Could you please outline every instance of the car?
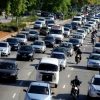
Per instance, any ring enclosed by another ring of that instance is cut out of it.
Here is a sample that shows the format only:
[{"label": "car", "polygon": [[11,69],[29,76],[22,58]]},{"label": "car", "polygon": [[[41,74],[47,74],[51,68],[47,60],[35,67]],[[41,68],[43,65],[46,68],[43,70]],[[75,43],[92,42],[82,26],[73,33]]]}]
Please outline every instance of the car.
[{"label": "car", "polygon": [[70,29],[65,27],[64,28],[64,34],[63,32],[64,37],[69,37],[71,33]]},{"label": "car", "polygon": [[46,46],[47,47],[55,47],[55,42],[56,44],[55,38],[53,36],[47,35],[44,39]]},{"label": "car", "polygon": [[90,32],[90,31],[89,27],[85,26],[83,26],[82,29],[85,29],[87,32],[88,35]]},{"label": "car", "polygon": [[40,21],[36,21],[34,24],[34,29],[41,29],[43,26],[42,22]]},{"label": "car", "polygon": [[52,52],[50,57],[53,58],[57,58],[59,61],[60,66],[60,70],[65,69],[67,66],[67,58],[65,54],[60,52]]},{"label": "car", "polygon": [[0,46],[1,56],[6,56],[10,55],[11,51],[11,47],[8,42],[0,42]]},{"label": "car", "polygon": [[17,53],[16,59],[19,60],[20,60],[23,59],[21,60],[25,59],[33,61],[34,59],[35,52],[31,45],[24,45],[22,46],[21,46]]},{"label": "car", "polygon": [[20,46],[20,44],[18,40],[19,39],[13,38],[7,38],[6,42],[8,42],[11,47],[11,50],[18,50]]},{"label": "car", "polygon": [[33,41],[35,42],[30,45],[34,48],[35,52],[38,52],[45,53],[46,49],[46,46],[44,41],[42,40],[35,40],[37,41]]},{"label": "car", "polygon": [[78,28],[78,23],[74,22],[71,22],[71,25],[73,30],[77,30]]},{"label": "car", "polygon": [[93,31],[93,26],[90,24],[87,23],[83,26],[87,26],[90,30],[90,33],[94,32]]},{"label": "car", "polygon": [[41,22],[43,26],[47,23],[46,22],[45,18],[41,17],[37,19],[39,20],[37,21],[40,21]]},{"label": "car", "polygon": [[[95,100],[97,99],[95,98],[100,98],[100,75],[99,74],[95,74],[91,79],[89,82],[88,95],[89,100],[94,98]],[[98,99],[98,100],[99,100],[100,99]]]},{"label": "car", "polygon": [[36,30],[32,30],[32,28],[29,32],[28,36],[28,40],[32,40],[32,41],[40,39],[39,38],[39,32]]},{"label": "car", "polygon": [[65,47],[67,49],[67,53],[69,54],[66,55],[71,56],[73,55],[73,44],[65,41],[66,42],[62,42],[59,46],[60,47]]},{"label": "car", "polygon": [[50,28],[55,25],[55,21],[53,20],[47,20],[46,23],[46,27],[47,25],[48,29],[52,29]]},{"label": "car", "polygon": [[82,35],[80,35],[76,34],[77,35],[73,34],[75,35],[72,35],[72,38],[80,39],[79,40],[81,44],[82,45],[83,45],[83,41],[84,39]]},{"label": "car", "polygon": [[81,35],[84,40],[85,38],[85,37],[84,33],[78,32],[73,32],[73,35],[71,36],[76,35]]},{"label": "car", "polygon": [[42,58],[37,66],[36,81],[42,81],[50,83],[51,87],[53,87],[57,88],[57,87],[59,83],[59,75],[60,67],[58,59],[55,58],[43,57]]},{"label": "car", "polygon": [[52,26],[51,31],[50,29],[49,35],[53,36],[55,38],[56,42],[57,43],[61,43],[62,42],[64,38],[63,33],[64,35],[64,27],[59,25],[54,25],[56,26]]},{"label": "car", "polygon": [[29,29],[28,28],[24,29],[24,30],[19,32],[18,34],[21,34],[26,35],[26,36],[28,40],[28,36],[30,29],[29,27]]},{"label": "car", "polygon": [[48,29],[46,26],[44,28],[43,26],[40,30],[40,35],[44,35],[44,36],[48,35],[49,30]]},{"label": "car", "polygon": [[48,16],[51,20],[55,20],[55,19],[54,15],[50,15]]},{"label": "car", "polygon": [[16,80],[18,77],[17,78],[18,74],[18,70],[19,70],[17,66],[17,63],[13,61],[0,61],[0,79],[10,79],[12,81],[16,81]]},{"label": "car", "polygon": [[70,29],[71,33],[72,31],[72,25],[70,24],[64,24],[64,28],[66,28]]},{"label": "car", "polygon": [[24,34],[18,34],[14,37],[21,43],[19,44],[23,45],[27,44],[27,36]]},{"label": "car", "polygon": [[96,23],[92,21],[88,21],[88,24],[92,25],[93,28],[97,30],[97,23]]},{"label": "car", "polygon": [[97,69],[100,68],[100,54],[95,53],[91,53],[87,61],[87,69],[93,68]]},{"label": "car", "polygon": [[24,89],[23,91],[26,92],[25,99],[23,100],[52,100],[52,94],[53,94],[55,93],[51,92],[50,84],[45,82],[31,82],[27,90]]},{"label": "car", "polygon": [[96,42],[94,46],[93,47],[93,53],[97,53],[100,54],[100,42]]},{"label": "car", "polygon": [[69,41],[69,42],[73,44],[74,48],[76,46],[81,46],[81,44],[79,40],[79,39],[74,38],[70,38]]}]

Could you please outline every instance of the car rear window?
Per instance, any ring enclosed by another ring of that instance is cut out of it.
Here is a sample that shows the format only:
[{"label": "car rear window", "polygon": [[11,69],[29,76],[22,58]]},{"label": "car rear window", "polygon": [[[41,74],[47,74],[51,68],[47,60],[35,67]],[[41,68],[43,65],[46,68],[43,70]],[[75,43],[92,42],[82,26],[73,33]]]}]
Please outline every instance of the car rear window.
[{"label": "car rear window", "polygon": [[96,85],[100,85],[100,78],[94,78],[93,84]]}]

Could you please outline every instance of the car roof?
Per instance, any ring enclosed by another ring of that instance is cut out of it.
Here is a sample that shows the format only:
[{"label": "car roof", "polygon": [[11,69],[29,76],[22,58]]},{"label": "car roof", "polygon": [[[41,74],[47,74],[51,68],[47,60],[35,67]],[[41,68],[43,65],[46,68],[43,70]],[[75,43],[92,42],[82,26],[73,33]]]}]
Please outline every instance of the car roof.
[{"label": "car roof", "polygon": [[95,74],[94,77],[95,78],[100,78],[100,75],[99,74]]},{"label": "car roof", "polygon": [[51,58],[43,57],[40,62],[43,63],[50,64],[59,65],[58,61],[59,60],[55,58]]},{"label": "car roof", "polygon": [[31,82],[31,84],[29,85],[33,86],[31,85],[43,86],[48,87],[50,85],[48,83],[42,82]]}]

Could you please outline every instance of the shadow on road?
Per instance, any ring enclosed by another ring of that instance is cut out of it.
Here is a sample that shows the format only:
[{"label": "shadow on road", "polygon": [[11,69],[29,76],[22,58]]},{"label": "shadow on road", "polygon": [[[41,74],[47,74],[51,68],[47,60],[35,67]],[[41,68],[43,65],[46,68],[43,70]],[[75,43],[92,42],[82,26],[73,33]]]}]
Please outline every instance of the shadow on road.
[{"label": "shadow on road", "polygon": [[74,65],[69,65],[69,67],[72,67],[78,69],[82,69],[87,70],[87,67],[82,65],[76,65],[78,64]]}]

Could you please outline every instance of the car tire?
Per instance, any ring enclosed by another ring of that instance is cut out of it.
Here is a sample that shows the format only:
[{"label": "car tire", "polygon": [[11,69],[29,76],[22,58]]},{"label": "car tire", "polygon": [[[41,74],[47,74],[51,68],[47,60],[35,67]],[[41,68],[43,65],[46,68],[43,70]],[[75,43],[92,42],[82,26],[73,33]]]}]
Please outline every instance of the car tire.
[{"label": "car tire", "polygon": [[55,88],[59,87],[57,86],[59,85],[55,84]]},{"label": "car tire", "polygon": [[11,78],[13,82],[16,82],[17,78],[17,76],[14,76]]}]

